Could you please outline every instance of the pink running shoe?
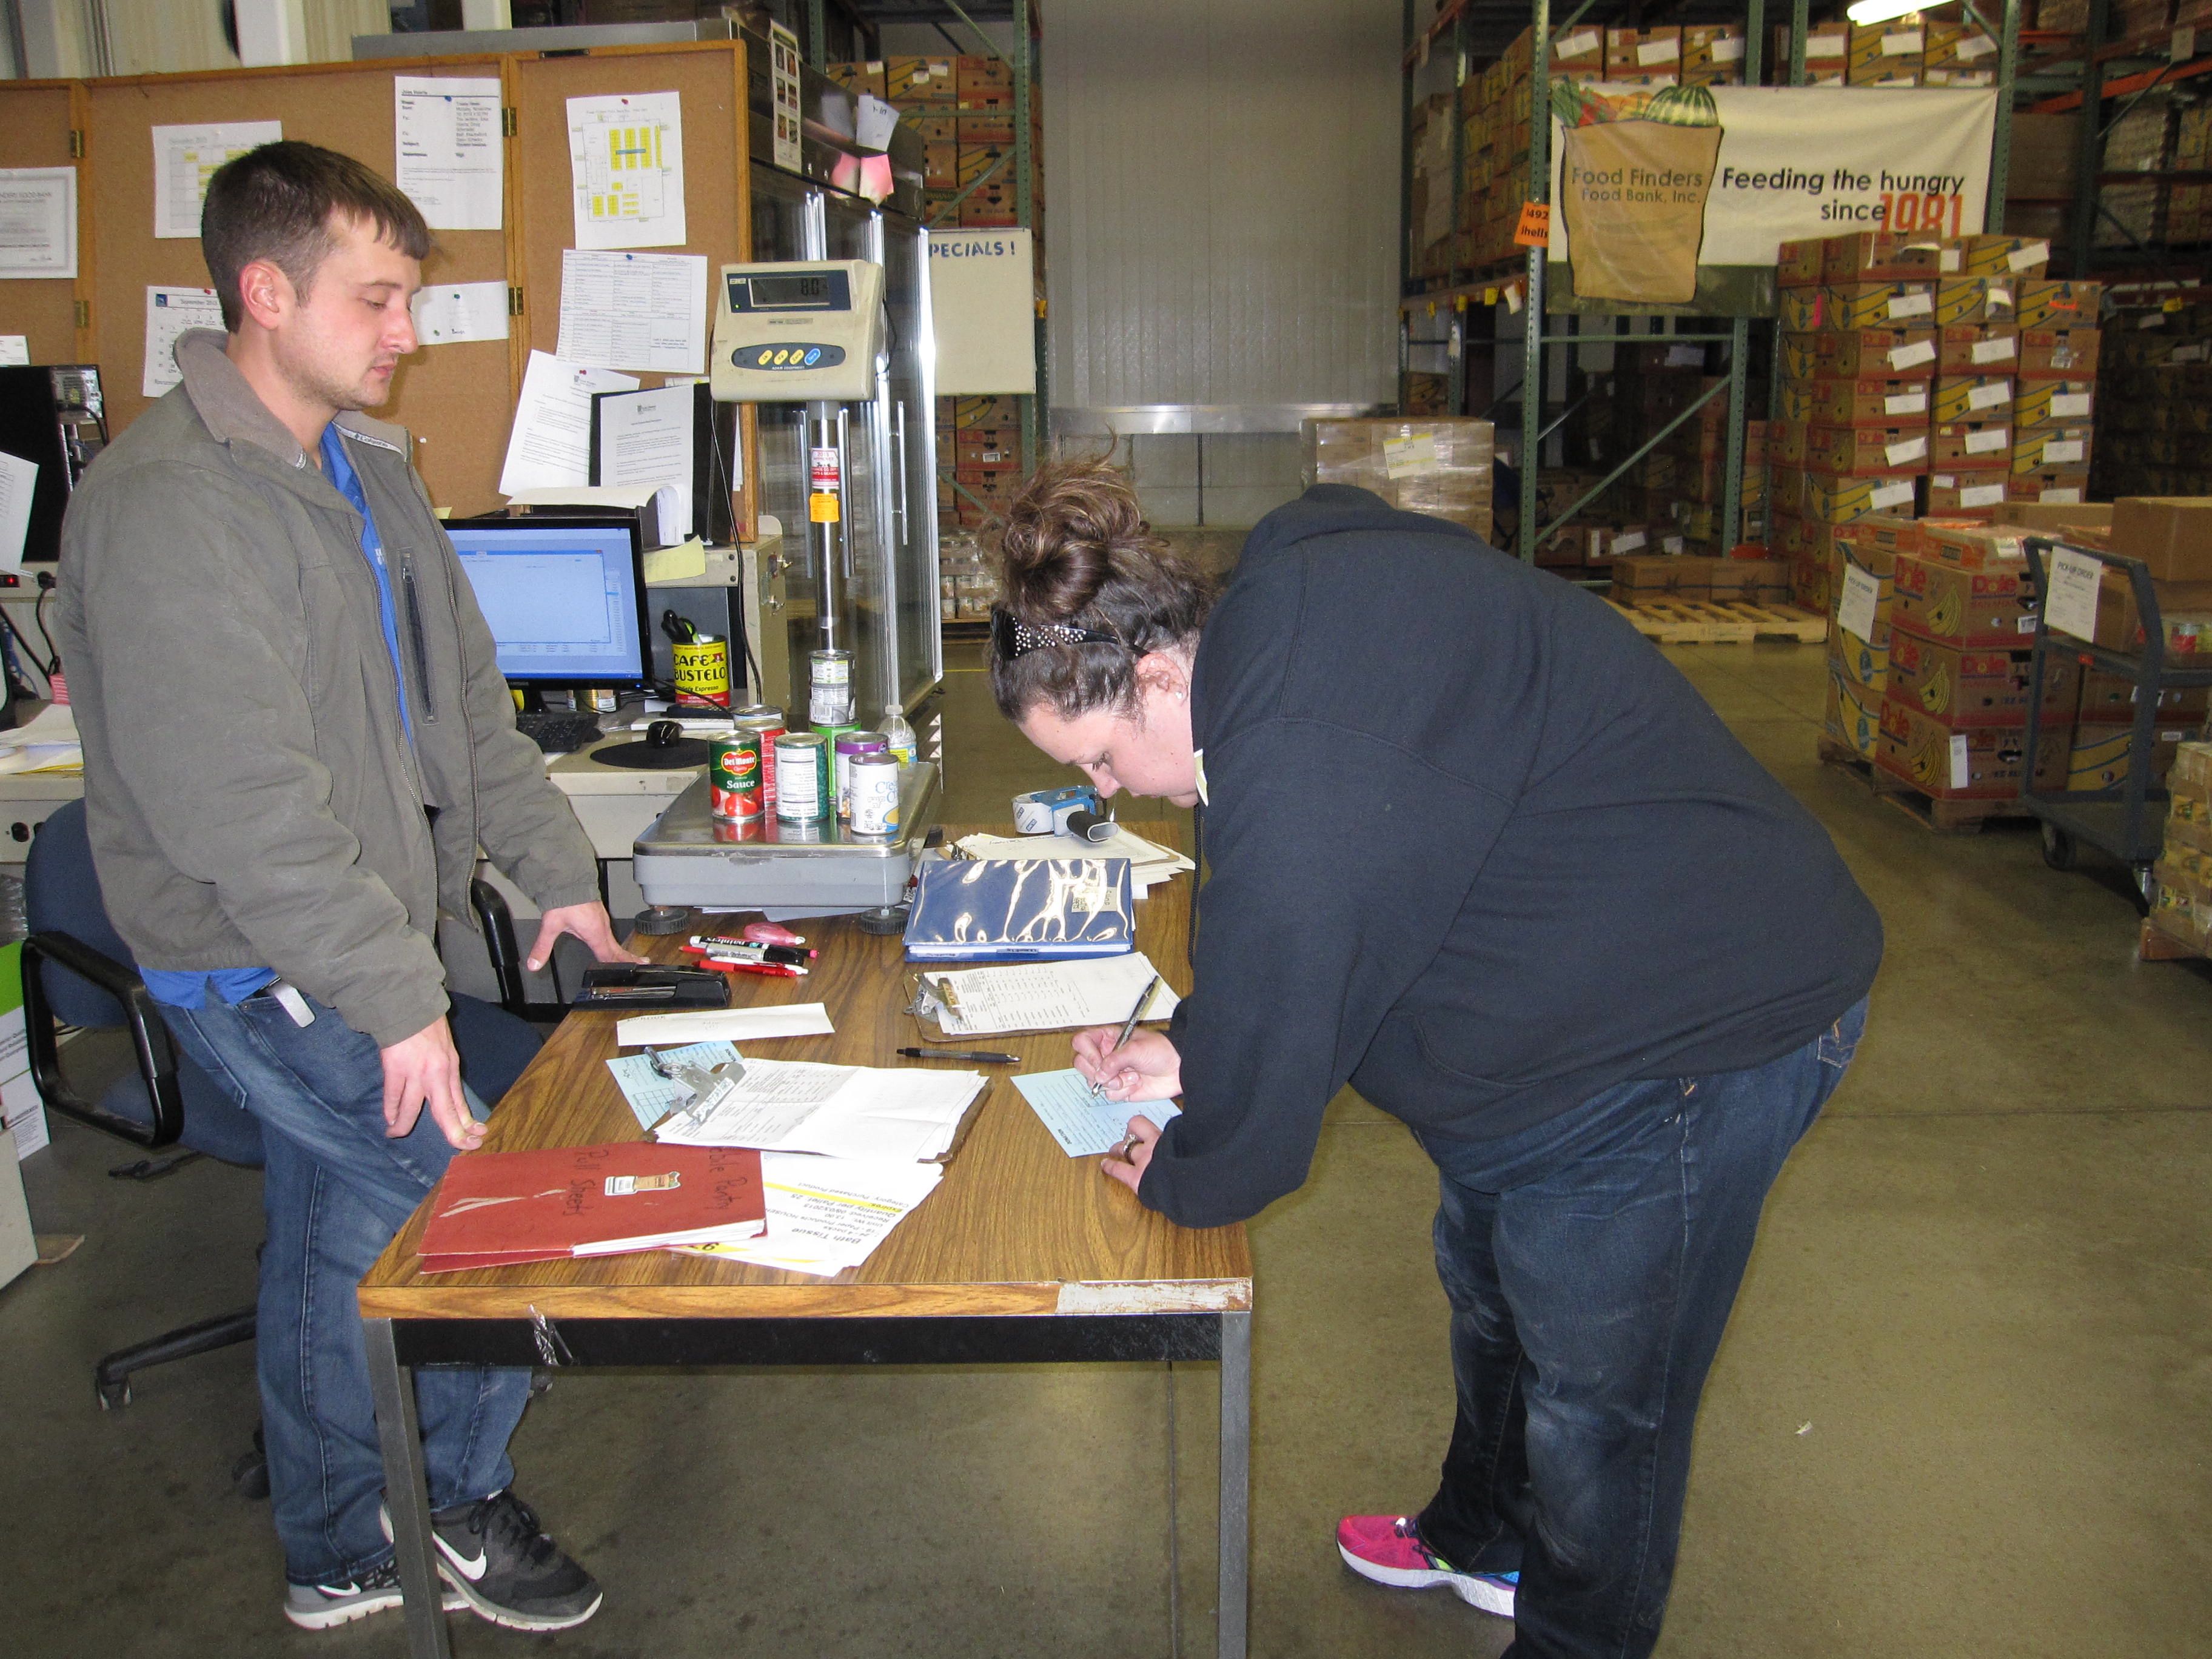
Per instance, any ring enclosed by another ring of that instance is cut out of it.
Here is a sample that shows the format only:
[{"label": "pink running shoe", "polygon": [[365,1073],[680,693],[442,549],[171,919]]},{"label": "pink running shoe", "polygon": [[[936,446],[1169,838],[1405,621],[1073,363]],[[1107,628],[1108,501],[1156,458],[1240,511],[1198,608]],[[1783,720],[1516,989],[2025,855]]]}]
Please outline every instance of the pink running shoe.
[{"label": "pink running shoe", "polygon": [[1412,1519],[1405,1516],[1357,1516],[1340,1519],[1336,1534],[1340,1553],[1351,1570],[1376,1583],[1396,1588],[1421,1589],[1439,1585],[1449,1586],[1462,1601],[1483,1611],[1510,1619],[1514,1613],[1518,1574],[1462,1573],[1425,1547]]}]

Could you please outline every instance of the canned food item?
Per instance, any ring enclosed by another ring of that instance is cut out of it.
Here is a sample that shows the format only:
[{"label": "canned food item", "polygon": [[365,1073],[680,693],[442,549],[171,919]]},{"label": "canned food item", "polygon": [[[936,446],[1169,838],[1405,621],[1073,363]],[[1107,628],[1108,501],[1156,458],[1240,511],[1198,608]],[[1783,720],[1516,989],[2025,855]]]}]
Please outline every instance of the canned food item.
[{"label": "canned food item", "polygon": [[775,812],[781,823],[796,824],[818,823],[830,815],[834,803],[828,744],[821,736],[809,732],[785,732],[774,739],[779,787]]},{"label": "canned food item", "polygon": [[889,752],[889,740],[882,732],[854,731],[837,737],[834,745],[834,785],[837,815],[840,819],[850,819],[850,762],[854,756],[869,753]]},{"label": "canned food item", "polygon": [[730,704],[727,641],[712,635],[700,635],[689,641],[675,642],[672,647],[678,706],[727,709]]},{"label": "canned food item", "polygon": [[710,828],[714,842],[720,843],[759,842],[768,839],[768,821],[763,817],[748,820],[717,819],[711,820]]},{"label": "canned food item", "polygon": [[811,652],[809,659],[810,724],[817,727],[850,725],[854,719],[853,653],[841,649],[823,649]]},{"label": "canned food item", "polygon": [[741,821],[759,818],[764,811],[761,735],[752,731],[738,731],[711,741],[709,763],[710,812],[716,818]]},{"label": "canned food item", "polygon": [[887,749],[854,755],[849,763],[851,831],[859,836],[886,836],[896,833],[900,826],[900,764],[896,756]]},{"label": "canned food item", "polygon": [[754,731],[761,738],[761,751],[763,795],[765,807],[773,811],[778,799],[778,776],[775,761],[775,739],[787,730],[781,710],[765,705],[752,705],[732,713],[732,720],[733,729]]},{"label": "canned food item", "polygon": [[829,825],[823,821],[796,822],[787,818],[778,818],[775,828],[775,839],[780,845],[824,844],[829,840]]}]

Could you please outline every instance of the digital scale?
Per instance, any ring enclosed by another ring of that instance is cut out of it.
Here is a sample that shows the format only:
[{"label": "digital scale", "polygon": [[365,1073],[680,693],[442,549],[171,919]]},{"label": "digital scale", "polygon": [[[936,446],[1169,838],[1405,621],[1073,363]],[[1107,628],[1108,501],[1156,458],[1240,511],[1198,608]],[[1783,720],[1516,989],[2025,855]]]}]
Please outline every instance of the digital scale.
[{"label": "digital scale", "polygon": [[896,931],[915,860],[937,820],[940,805],[938,768],[920,760],[901,769],[900,830],[886,836],[860,836],[835,818],[801,827],[773,816],[740,823],[711,817],[708,780],[694,781],[635,842],[633,875],[648,903],[665,908],[709,907],[763,911],[772,920],[858,911],[881,925],[869,931]]},{"label": "digital scale", "polygon": [[714,399],[734,402],[864,402],[873,398],[884,335],[883,267],[871,261],[836,261],[722,265],[711,358],[710,388]]}]

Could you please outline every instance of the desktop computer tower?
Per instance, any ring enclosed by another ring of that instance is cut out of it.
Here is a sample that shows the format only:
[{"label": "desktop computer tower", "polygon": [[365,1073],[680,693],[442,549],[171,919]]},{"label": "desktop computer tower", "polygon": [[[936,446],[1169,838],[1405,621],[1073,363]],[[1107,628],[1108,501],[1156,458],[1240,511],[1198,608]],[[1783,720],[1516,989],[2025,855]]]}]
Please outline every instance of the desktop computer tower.
[{"label": "desktop computer tower", "polygon": [[88,465],[108,441],[99,369],[93,365],[0,366],[0,451],[38,465],[23,552],[25,562],[54,562],[58,556],[61,521],[70,497]]}]

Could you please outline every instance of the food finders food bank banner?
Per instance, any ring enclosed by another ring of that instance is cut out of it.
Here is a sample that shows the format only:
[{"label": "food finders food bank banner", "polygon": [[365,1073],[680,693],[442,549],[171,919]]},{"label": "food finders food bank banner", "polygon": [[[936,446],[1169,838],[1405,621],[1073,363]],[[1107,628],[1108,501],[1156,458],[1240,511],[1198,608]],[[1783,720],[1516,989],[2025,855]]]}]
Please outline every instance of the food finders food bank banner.
[{"label": "food finders food bank banner", "polygon": [[1839,88],[1638,87],[1561,80],[1553,83],[1553,202],[1548,253],[1571,264],[1578,297],[1684,304],[1696,295],[1698,266],[1773,266],[1779,242],[1875,230],[1948,235],[1979,234],[1984,223],[1997,94],[1989,88],[1889,89]]}]

